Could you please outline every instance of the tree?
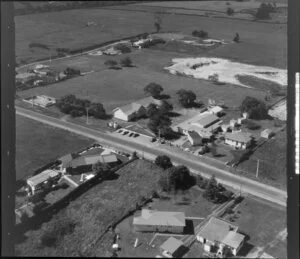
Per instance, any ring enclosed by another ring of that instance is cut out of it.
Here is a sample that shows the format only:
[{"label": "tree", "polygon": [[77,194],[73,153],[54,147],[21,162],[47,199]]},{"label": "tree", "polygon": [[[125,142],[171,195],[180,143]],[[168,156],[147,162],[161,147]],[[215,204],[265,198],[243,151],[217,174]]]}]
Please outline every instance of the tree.
[{"label": "tree", "polygon": [[153,97],[155,98],[160,96],[160,93],[164,90],[162,86],[156,83],[152,82],[153,83],[150,83],[146,86],[144,88],[144,92],[149,94]]},{"label": "tree", "polygon": [[161,114],[165,114],[173,110],[173,105],[166,101],[167,100],[162,100],[161,104],[159,108],[159,111]]},{"label": "tree", "polygon": [[232,15],[234,14],[234,10],[232,8],[228,7],[227,10],[227,15],[231,16]]},{"label": "tree", "polygon": [[159,113],[159,109],[156,107],[158,106],[153,103],[152,103],[147,107],[146,114],[149,118],[153,118],[155,116]]},{"label": "tree", "polygon": [[240,107],[241,113],[246,112],[249,114],[249,118],[252,119],[261,120],[259,119],[264,119],[268,118],[268,110],[265,103],[264,102],[252,97],[248,96],[243,100],[243,101]]},{"label": "tree", "polygon": [[110,69],[114,69],[116,67],[117,63],[116,61],[112,60],[107,60],[107,62],[106,60],[104,64],[110,68]]},{"label": "tree", "polygon": [[192,33],[193,36],[196,37],[204,38],[208,37],[208,33],[206,31],[200,30],[201,31],[194,30]]},{"label": "tree", "polygon": [[132,65],[132,60],[128,57],[125,58],[120,61],[122,62],[120,62],[123,67],[131,67]]},{"label": "tree", "polygon": [[159,33],[161,29],[162,21],[162,15],[158,13],[155,13],[154,18],[154,26],[156,30],[156,33]]},{"label": "tree", "polygon": [[170,118],[167,115],[163,114],[164,115],[159,114],[151,118],[150,119],[148,123],[148,128],[153,132],[157,134],[160,130],[160,134],[163,135],[164,135],[170,130],[171,122]]},{"label": "tree", "polygon": [[66,74],[68,76],[73,76],[80,75],[80,70],[68,67],[67,67],[64,72],[64,74]]},{"label": "tree", "polygon": [[189,169],[185,166],[181,165],[173,167],[174,166],[169,169],[171,176],[171,182],[174,183],[174,186],[176,190],[180,189],[184,189],[183,190],[190,186],[191,180],[190,173]]},{"label": "tree", "polygon": [[161,156],[157,156],[155,160],[155,164],[159,166],[165,170],[166,169],[172,167],[172,163],[170,158],[168,156],[164,155],[159,155]]},{"label": "tree", "polygon": [[204,192],[203,193],[203,197],[211,201],[213,201],[215,200],[218,189],[217,188],[217,182],[214,175],[212,175],[208,182],[208,183]]},{"label": "tree", "polygon": [[186,108],[192,107],[194,104],[195,99],[196,101],[196,95],[193,91],[189,90],[182,89],[176,92],[177,96],[178,94],[178,99],[182,106]]},{"label": "tree", "polygon": [[106,117],[106,112],[103,106],[103,104],[99,103],[92,103],[89,107],[89,114],[92,116],[96,118],[100,118],[101,119]]},{"label": "tree", "polygon": [[232,40],[237,43],[240,42],[240,38],[239,33],[236,33],[235,38]]}]

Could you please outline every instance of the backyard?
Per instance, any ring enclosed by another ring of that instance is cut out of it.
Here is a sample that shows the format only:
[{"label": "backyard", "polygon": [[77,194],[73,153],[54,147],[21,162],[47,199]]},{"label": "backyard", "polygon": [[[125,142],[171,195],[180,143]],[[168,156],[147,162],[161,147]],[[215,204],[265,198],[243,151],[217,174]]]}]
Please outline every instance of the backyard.
[{"label": "backyard", "polygon": [[[143,203],[143,197],[149,197],[152,191],[157,188],[157,182],[162,174],[162,170],[152,163],[142,160],[137,160],[125,166],[114,174],[108,179],[92,188],[73,201],[64,209],[58,212],[50,221],[45,223],[38,230],[31,230],[26,233],[27,238],[21,243],[17,245],[17,249],[20,255],[27,256],[41,256],[45,255],[50,256],[77,256],[82,254],[89,255],[93,255],[93,243],[97,242],[98,238],[105,233],[108,227],[116,222],[126,215],[131,210],[135,210],[137,203]],[[60,224],[65,228],[69,223],[73,226],[72,231],[67,234],[60,236],[59,233],[53,233],[53,227]],[[50,245],[46,242],[38,243],[43,236],[49,236],[52,232],[55,237],[54,242]]]}]

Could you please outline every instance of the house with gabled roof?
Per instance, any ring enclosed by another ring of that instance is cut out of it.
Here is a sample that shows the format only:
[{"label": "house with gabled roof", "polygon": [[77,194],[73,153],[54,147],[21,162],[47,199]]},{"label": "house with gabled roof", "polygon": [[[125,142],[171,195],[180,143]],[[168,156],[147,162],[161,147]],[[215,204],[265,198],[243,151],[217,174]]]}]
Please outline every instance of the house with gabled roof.
[{"label": "house with gabled roof", "polygon": [[196,237],[198,241],[204,245],[204,251],[217,254],[217,256],[221,257],[226,256],[226,249],[230,251],[234,255],[236,256],[243,245],[246,237],[242,234],[237,232],[238,231],[238,227],[222,219],[211,217],[209,221],[204,225]]},{"label": "house with gabled roof", "polygon": [[244,132],[235,132],[231,133],[225,133],[225,144],[227,144],[236,148],[246,149],[247,148],[251,145],[252,140],[252,136],[250,133]]},{"label": "house with gabled roof", "polygon": [[134,230],[140,232],[162,232],[179,233],[183,233],[184,229],[186,225],[185,216],[184,212],[180,212],[158,211],[152,211],[154,210],[143,209],[140,216],[134,217],[133,222]]},{"label": "house with gabled roof", "polygon": [[120,107],[117,107],[117,108],[113,110],[115,118],[126,121],[130,121],[136,118],[143,117],[146,113],[147,109],[151,103],[152,103],[158,106],[161,105],[161,101],[150,96],[133,102],[124,106]]}]

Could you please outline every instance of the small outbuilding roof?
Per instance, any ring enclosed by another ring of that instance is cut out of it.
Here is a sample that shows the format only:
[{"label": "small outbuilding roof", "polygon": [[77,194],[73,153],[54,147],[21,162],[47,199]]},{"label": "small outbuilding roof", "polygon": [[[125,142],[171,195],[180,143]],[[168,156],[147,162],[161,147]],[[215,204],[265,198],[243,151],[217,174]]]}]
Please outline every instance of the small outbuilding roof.
[{"label": "small outbuilding roof", "polygon": [[170,252],[172,254],[176,252],[180,247],[184,245],[184,243],[180,240],[177,239],[173,237],[171,237],[165,241],[160,247],[163,251],[164,250]]},{"label": "small outbuilding roof", "polygon": [[215,114],[220,112],[223,111],[223,108],[219,106],[215,106],[211,108],[210,111],[211,112]]},{"label": "small outbuilding roof", "polygon": [[198,120],[191,123],[193,125],[199,126],[198,125],[204,128],[208,127],[210,125],[219,121],[221,120],[216,116],[212,114],[206,114],[208,113],[204,114],[203,113],[203,117],[202,115]]}]

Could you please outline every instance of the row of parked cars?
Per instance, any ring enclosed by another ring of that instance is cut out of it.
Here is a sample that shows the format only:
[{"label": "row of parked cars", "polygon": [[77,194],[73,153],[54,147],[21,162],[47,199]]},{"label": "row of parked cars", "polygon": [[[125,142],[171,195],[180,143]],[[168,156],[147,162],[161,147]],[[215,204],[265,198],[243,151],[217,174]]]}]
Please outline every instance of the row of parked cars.
[{"label": "row of parked cars", "polygon": [[128,137],[132,137],[136,138],[136,137],[140,136],[140,134],[131,132],[125,129],[121,129],[116,132],[119,133],[123,135],[127,135]]}]

